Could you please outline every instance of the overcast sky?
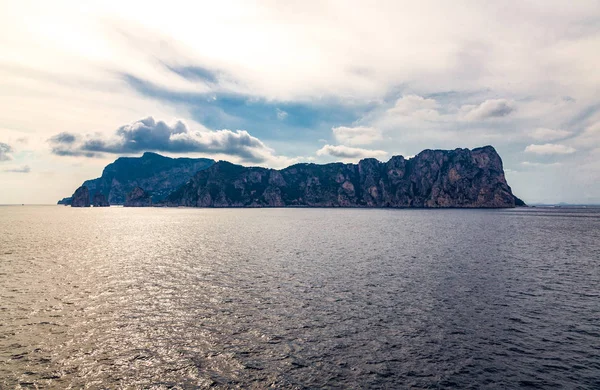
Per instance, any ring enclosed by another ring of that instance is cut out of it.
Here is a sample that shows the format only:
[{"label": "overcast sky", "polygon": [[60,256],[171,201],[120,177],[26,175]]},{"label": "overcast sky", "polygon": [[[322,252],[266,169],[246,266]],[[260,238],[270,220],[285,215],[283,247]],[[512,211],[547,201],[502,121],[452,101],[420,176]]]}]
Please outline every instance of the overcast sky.
[{"label": "overcast sky", "polygon": [[84,180],[100,176],[103,167],[118,157],[151,150],[170,156],[203,156],[246,164],[280,168],[295,162],[357,161],[366,156],[385,161],[393,155],[411,156],[427,148],[449,149],[493,145],[503,158],[507,179],[516,195],[528,202],[600,203],[600,1],[312,1],[192,1],[188,2],[110,1],[48,1],[0,1],[0,203],[52,203],[71,194]]}]

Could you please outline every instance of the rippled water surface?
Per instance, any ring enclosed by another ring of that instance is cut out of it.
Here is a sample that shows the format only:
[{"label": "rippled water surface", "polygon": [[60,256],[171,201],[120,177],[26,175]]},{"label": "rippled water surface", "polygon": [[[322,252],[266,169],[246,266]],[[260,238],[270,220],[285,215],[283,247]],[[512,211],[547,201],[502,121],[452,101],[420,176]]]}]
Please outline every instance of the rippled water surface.
[{"label": "rippled water surface", "polygon": [[234,387],[319,388],[600,388],[600,210],[532,209],[502,210],[240,209],[75,209],[57,206],[17,207],[0,207],[0,388],[229,388]]}]

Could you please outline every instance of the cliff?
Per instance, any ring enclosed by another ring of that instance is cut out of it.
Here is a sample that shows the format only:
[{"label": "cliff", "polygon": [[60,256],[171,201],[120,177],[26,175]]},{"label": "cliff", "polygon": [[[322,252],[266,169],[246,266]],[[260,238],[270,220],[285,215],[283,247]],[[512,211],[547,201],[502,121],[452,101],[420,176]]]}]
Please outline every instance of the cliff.
[{"label": "cliff", "polygon": [[187,183],[167,197],[163,203],[168,206],[213,207],[273,207],[296,206],[323,207],[358,207],[491,208],[515,207],[515,203],[521,202],[513,194],[505,179],[501,158],[492,146],[473,149],[437,150],[425,150],[409,160],[396,155],[387,162],[381,162],[375,159],[363,159],[357,164],[332,163],[323,165],[309,164],[297,164],[281,170],[241,166],[221,161],[207,169],[199,172]]},{"label": "cliff", "polygon": [[94,207],[109,207],[110,205],[108,201],[104,195],[100,192],[96,192],[94,195],[92,203]]},{"label": "cliff", "polygon": [[214,160],[202,158],[195,159],[189,158],[169,158],[155,153],[147,152],[140,157],[121,157],[105,167],[100,178],[88,180],[83,183],[89,190],[90,202],[93,203],[96,193],[102,194],[110,204],[124,204],[127,194],[137,187],[141,188],[152,193],[155,200],[161,200],[186,182],[197,172],[214,164]]},{"label": "cliff", "polygon": [[90,201],[89,190],[87,186],[82,186],[77,189],[76,190],[72,196],[71,205],[73,207],[90,207]]},{"label": "cliff", "polygon": [[131,192],[127,194],[126,200],[123,207],[148,207],[152,206],[152,198],[149,193],[145,191],[140,187],[135,187]]}]

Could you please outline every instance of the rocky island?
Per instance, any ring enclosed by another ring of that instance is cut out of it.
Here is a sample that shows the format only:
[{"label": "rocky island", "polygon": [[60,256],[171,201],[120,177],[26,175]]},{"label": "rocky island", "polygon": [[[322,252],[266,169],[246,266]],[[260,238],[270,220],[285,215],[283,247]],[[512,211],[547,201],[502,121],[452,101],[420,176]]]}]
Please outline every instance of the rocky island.
[{"label": "rocky island", "polygon": [[281,170],[242,166],[220,161],[205,170],[198,172],[190,181],[168,196],[163,202],[167,206],[208,207],[324,207],[463,208],[509,208],[525,204],[513,194],[505,178],[501,158],[492,146],[473,149],[437,150],[425,150],[411,159],[395,156],[385,163],[374,159],[363,159],[357,164],[334,163],[321,165],[313,164],[297,164]]},{"label": "rocky island", "polygon": [[429,208],[508,208],[525,205],[512,191],[506,181],[501,158],[491,145],[475,149],[425,150],[409,159],[396,155],[385,163],[371,158],[361,160],[357,164],[345,163],[315,164],[301,163],[280,170],[257,167],[246,167],[223,161],[216,162],[206,159],[169,158],[148,152],[138,158],[120,158],[106,167],[100,178],[86,181],[71,198],[62,199],[58,204],[70,204],[74,207],[105,206],[118,203],[128,207],[167,206],[204,207],[354,207]]}]

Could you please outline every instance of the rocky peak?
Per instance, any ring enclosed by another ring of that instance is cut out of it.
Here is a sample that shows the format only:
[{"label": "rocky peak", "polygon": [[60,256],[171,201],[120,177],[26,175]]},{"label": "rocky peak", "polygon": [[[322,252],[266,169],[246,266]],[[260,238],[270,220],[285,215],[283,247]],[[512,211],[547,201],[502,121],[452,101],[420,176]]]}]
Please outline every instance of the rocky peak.
[{"label": "rocky peak", "polygon": [[146,160],[155,159],[170,159],[169,157],[163,156],[159,154],[152,152],[144,152],[141,158]]}]

